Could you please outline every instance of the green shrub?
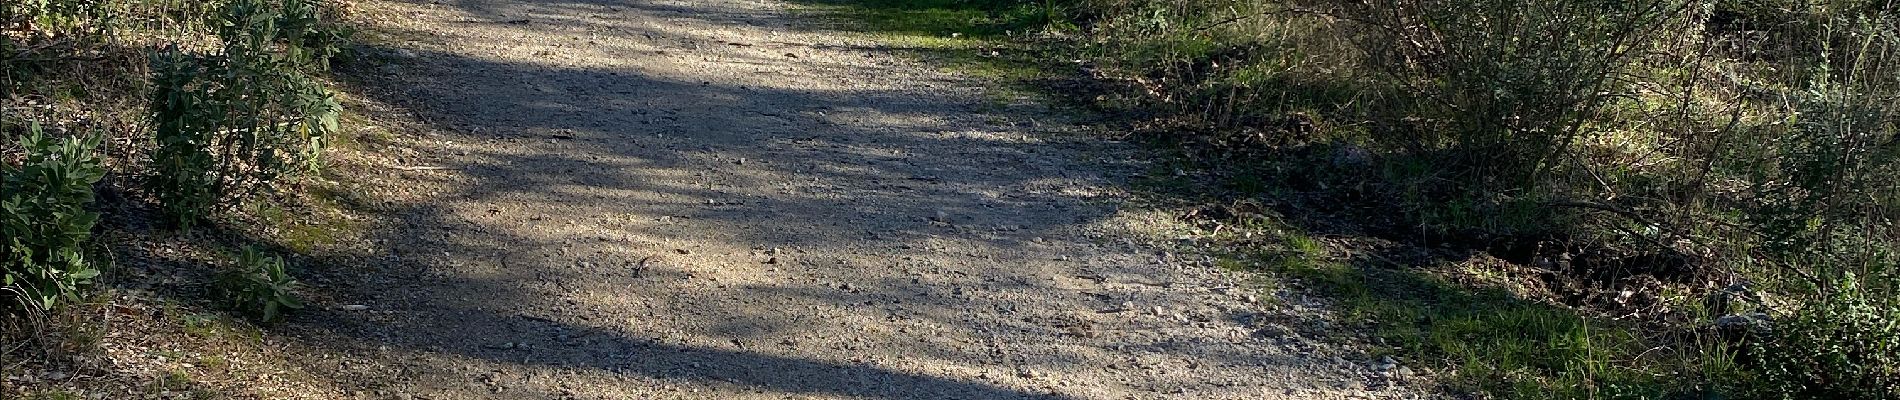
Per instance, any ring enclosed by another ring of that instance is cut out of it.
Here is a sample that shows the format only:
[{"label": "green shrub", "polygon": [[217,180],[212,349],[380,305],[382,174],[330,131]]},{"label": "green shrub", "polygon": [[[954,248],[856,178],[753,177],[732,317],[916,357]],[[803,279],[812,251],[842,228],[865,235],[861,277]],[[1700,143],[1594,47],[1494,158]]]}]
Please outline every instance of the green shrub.
[{"label": "green shrub", "polygon": [[1759,369],[1764,380],[1758,388],[1760,397],[1786,399],[1885,399],[1900,398],[1900,305],[1892,297],[1871,295],[1850,275],[1835,285],[1839,290],[1825,300],[1804,302],[1782,319],[1774,321],[1771,333],[1756,345]]},{"label": "green shrub", "polygon": [[12,0],[0,4],[0,28],[10,27],[45,36],[57,36],[81,33],[102,33],[114,25],[110,23],[120,9],[113,0]]},{"label": "green shrub", "polygon": [[0,285],[13,288],[24,297],[23,301],[35,307],[52,307],[59,301],[70,297],[82,286],[98,275],[98,270],[86,260],[84,247],[100,214],[85,209],[94,199],[93,184],[101,179],[104,173],[100,160],[94,153],[100,139],[96,135],[58,140],[44,136],[36,124],[21,143],[27,154],[21,166],[0,165],[0,222],[0,237],[5,251],[0,262]]},{"label": "green shrub", "polygon": [[216,286],[222,297],[232,309],[252,315],[265,322],[276,321],[289,311],[304,308],[303,302],[293,292],[301,285],[289,273],[283,260],[277,257],[264,255],[254,248],[245,247],[239,257],[236,266],[220,275]]},{"label": "green shrub", "polygon": [[[1746,224],[1762,235],[1763,247],[1778,263],[1791,269],[1798,265],[1815,285],[1852,273],[1865,277],[1885,276],[1879,269],[1893,264],[1900,233],[1893,230],[1893,211],[1900,202],[1900,185],[1890,178],[1900,171],[1900,147],[1894,140],[1900,133],[1900,16],[1869,18],[1848,10],[1836,14],[1805,18],[1825,18],[1811,29],[1828,32],[1813,43],[1789,44],[1819,48],[1811,54],[1790,62],[1789,72],[1776,78],[1795,89],[1765,104],[1776,109],[1775,119],[1736,134],[1756,144],[1740,152],[1710,155],[1734,175],[1745,177],[1752,183],[1745,199]],[[1884,291],[1897,282],[1874,282]]]},{"label": "green shrub", "polygon": [[332,23],[334,9],[321,0],[283,0],[281,15],[275,23],[282,41],[288,45],[288,51],[305,53],[291,57],[307,59],[317,70],[327,70],[332,59],[342,53],[354,31],[345,26]]},{"label": "green shrub", "polygon": [[1413,148],[1450,150],[1435,162],[1439,168],[1461,169],[1456,182],[1491,192],[1518,192],[1541,185],[1545,170],[1556,164],[1587,131],[1611,93],[1625,93],[1635,61],[1660,41],[1669,28],[1681,27],[1692,1],[1650,0],[1623,2],[1503,0],[1376,0],[1343,4],[1369,26],[1355,37],[1373,69],[1392,76],[1415,97],[1390,105],[1405,110],[1408,117],[1428,122],[1427,129],[1389,132],[1385,139]]},{"label": "green shrub", "polygon": [[152,103],[158,145],[152,155],[147,189],[158,198],[164,211],[183,228],[258,191],[271,189],[269,185],[284,174],[316,168],[327,135],[335,131],[340,108],[331,93],[309,73],[322,67],[334,50],[310,50],[301,45],[312,40],[312,16],[307,14],[308,2],[294,0],[282,5],[256,0],[238,0],[226,5],[221,20],[222,52],[200,57],[171,48],[154,58],[155,91]]}]

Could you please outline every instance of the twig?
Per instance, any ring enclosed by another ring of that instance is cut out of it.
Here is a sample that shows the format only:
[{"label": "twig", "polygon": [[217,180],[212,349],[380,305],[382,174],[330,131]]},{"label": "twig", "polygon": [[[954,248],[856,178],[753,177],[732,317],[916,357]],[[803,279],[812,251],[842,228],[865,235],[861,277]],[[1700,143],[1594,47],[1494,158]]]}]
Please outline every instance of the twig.
[{"label": "twig", "polygon": [[454,169],[450,167],[436,166],[388,166],[388,168],[406,171],[426,171],[447,170]]}]

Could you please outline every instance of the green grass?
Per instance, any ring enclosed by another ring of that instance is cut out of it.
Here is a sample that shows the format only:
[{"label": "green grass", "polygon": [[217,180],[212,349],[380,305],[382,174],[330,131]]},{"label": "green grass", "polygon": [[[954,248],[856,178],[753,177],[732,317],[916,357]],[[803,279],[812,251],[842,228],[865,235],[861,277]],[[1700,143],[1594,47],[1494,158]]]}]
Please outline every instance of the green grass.
[{"label": "green grass", "polygon": [[57,391],[46,392],[37,394],[29,395],[28,400],[80,400],[85,398],[81,396],[64,390],[55,390]]},{"label": "green grass", "polygon": [[1728,353],[1718,348],[1677,349],[1651,338],[1638,326],[1584,317],[1569,309],[1523,300],[1500,288],[1471,287],[1451,282],[1429,271],[1391,264],[1380,259],[1328,260],[1320,243],[1307,236],[1294,233],[1283,236],[1283,250],[1258,255],[1259,263],[1336,299],[1342,320],[1358,324],[1385,344],[1379,349],[1418,365],[1443,371],[1439,378],[1453,392],[1480,393],[1510,399],[1647,399],[1705,395],[1725,391],[1704,383],[1739,373],[1731,358],[1708,356]]},{"label": "green grass", "polygon": [[897,50],[939,65],[944,71],[991,80],[1003,84],[990,92],[987,107],[1001,108],[1017,102],[1018,98],[1058,98],[1036,89],[1032,82],[1056,76],[1065,58],[1058,55],[1065,49],[1033,38],[1038,32],[1071,31],[1075,28],[1061,24],[1060,10],[1046,3],[1005,0],[792,0],[807,11],[844,23],[844,29],[869,36]]},{"label": "green grass", "polygon": [[853,27],[861,31],[913,37],[949,37],[953,35],[974,38],[990,38],[1045,28],[1060,24],[1059,11],[1052,3],[1032,2],[1017,0],[794,0],[794,2],[853,22]]}]

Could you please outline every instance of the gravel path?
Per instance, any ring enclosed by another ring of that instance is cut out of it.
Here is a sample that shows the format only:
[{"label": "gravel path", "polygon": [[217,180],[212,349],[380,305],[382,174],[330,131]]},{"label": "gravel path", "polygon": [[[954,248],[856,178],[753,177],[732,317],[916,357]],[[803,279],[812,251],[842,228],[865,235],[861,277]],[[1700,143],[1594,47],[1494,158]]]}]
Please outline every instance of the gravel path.
[{"label": "gravel path", "polygon": [[323,304],[293,321],[312,371],[365,398],[537,398],[1196,399],[1366,397],[1364,361],[1346,360],[1272,322],[1242,277],[1150,247],[1155,214],[1121,210],[1120,177],[1144,171],[1136,146],[1079,134],[1059,117],[1024,106],[997,106],[981,83],[908,60],[864,38],[824,30],[780,2],[755,0],[364,1],[358,7],[389,18],[377,29],[390,45],[368,49],[396,60],[369,92],[416,122],[361,180],[399,189],[380,200],[396,221],[376,234],[388,252],[368,258],[358,271],[318,279]]}]

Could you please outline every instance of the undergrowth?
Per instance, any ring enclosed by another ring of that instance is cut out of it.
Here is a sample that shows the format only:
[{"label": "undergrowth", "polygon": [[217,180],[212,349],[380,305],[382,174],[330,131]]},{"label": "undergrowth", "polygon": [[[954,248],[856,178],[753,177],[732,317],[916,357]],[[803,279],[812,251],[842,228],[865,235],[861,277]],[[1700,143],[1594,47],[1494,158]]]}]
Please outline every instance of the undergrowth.
[{"label": "undergrowth", "polygon": [[[111,266],[87,259],[90,254],[109,252],[88,242],[104,209],[118,210],[113,219],[140,219],[145,202],[151,202],[180,228],[188,229],[261,194],[277,194],[295,186],[298,175],[320,167],[327,136],[337,129],[339,108],[321,76],[346,47],[349,30],[338,24],[338,3],[315,0],[30,0],[0,3],[0,115],[0,131],[8,140],[0,146],[0,172],[5,172],[3,223],[6,254],[4,284],[13,311],[25,307],[47,313],[61,300],[81,297],[87,284]],[[95,190],[110,194],[111,204],[96,204]]]}]

